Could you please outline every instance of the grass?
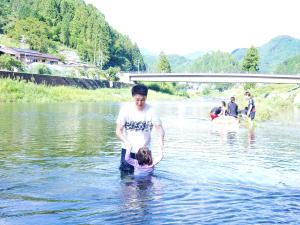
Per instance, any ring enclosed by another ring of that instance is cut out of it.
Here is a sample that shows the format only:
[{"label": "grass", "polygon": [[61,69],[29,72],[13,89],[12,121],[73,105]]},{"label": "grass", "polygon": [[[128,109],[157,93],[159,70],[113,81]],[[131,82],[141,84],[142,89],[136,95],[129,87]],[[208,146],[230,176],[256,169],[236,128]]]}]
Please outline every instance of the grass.
[{"label": "grass", "polygon": [[[13,80],[6,78],[8,79],[0,79],[0,102],[32,102],[36,103],[53,102],[83,102],[116,101],[127,101],[131,99],[131,92],[130,88],[115,89],[107,88],[92,90],[81,89],[76,87],[56,86],[37,85],[33,83],[20,80]],[[255,120],[260,121],[264,121],[274,119],[280,115],[284,111],[291,109],[295,106],[293,103],[296,95],[300,95],[300,89],[296,85],[272,84],[270,85],[262,85],[250,90],[255,101],[257,111]],[[218,94],[218,95],[227,96],[223,99],[227,101],[228,96],[235,96],[240,109],[243,109],[247,104],[247,100],[244,95],[245,90],[244,90],[242,85],[241,85],[234,88]],[[165,94],[149,90],[148,99],[153,100],[171,100],[186,99],[186,97]]]},{"label": "grass", "polygon": [[[7,79],[0,79],[0,102],[34,102],[38,103],[51,102],[87,102],[110,101],[127,101],[131,99],[131,92],[130,88],[114,89],[109,88],[105,88],[93,90],[88,90],[74,87],[58,86],[54,86],[38,85],[30,82],[26,82],[23,80],[14,80],[6,78]],[[164,94],[150,90],[148,96],[149,99],[154,100],[162,100],[183,99],[183,97],[174,96],[172,95]]]}]

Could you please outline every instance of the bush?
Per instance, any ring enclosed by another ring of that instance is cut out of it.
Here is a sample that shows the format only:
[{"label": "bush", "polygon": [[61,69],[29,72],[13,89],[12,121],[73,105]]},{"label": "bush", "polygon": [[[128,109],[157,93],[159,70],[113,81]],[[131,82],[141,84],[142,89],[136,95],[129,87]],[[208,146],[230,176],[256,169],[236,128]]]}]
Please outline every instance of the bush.
[{"label": "bush", "polygon": [[249,83],[244,84],[244,90],[246,91],[252,89],[256,87],[256,83],[251,82]]},{"label": "bush", "polygon": [[117,74],[120,72],[120,69],[115,67],[108,67],[110,68],[106,70],[105,73],[105,78],[110,81],[118,81],[120,79]]},{"label": "bush", "polygon": [[11,56],[7,55],[1,55],[0,58],[0,68],[11,71],[17,70],[19,71],[23,71],[24,69],[22,62]]},{"label": "bush", "polygon": [[51,69],[44,64],[39,64],[37,67],[37,73],[40,74],[47,74],[51,75],[52,73]]}]

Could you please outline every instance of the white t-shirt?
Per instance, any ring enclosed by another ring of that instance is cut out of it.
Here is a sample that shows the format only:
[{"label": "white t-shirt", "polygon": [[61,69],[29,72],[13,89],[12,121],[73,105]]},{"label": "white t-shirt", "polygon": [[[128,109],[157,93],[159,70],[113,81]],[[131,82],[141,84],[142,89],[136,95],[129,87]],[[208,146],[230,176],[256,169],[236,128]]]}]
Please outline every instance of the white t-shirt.
[{"label": "white t-shirt", "polygon": [[[120,111],[116,123],[124,126],[124,135],[129,142],[131,144],[132,148],[131,152],[136,153],[139,149],[144,146],[149,146],[151,141],[151,132],[154,125],[161,125],[161,121],[154,109],[149,104],[145,104],[143,111],[138,111],[134,103],[130,103],[122,107]],[[122,144],[122,148],[126,148],[123,142]]]}]

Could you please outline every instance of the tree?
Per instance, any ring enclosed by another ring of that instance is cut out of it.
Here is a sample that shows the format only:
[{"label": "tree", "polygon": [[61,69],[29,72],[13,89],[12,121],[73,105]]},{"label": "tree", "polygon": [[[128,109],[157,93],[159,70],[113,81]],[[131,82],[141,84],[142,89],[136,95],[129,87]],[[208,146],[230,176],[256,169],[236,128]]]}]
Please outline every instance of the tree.
[{"label": "tree", "polygon": [[239,65],[238,61],[231,55],[229,53],[218,51],[209,52],[195,60],[190,64],[187,68],[189,72],[230,72],[240,72]]},{"label": "tree", "polygon": [[258,72],[259,70],[259,63],[260,59],[258,51],[254,46],[251,46],[248,50],[246,54],[242,63],[242,71],[253,72]]},{"label": "tree", "polygon": [[171,67],[167,57],[164,52],[161,52],[159,56],[159,61],[157,65],[157,71],[159,72],[170,73],[171,71]]},{"label": "tree", "polygon": [[23,66],[21,61],[18,60],[11,56],[7,55],[1,55],[0,58],[0,69],[5,69],[11,71],[12,71],[16,70],[21,71],[23,70]]},{"label": "tree", "polygon": [[[248,50],[246,54],[242,63],[242,71],[251,72],[258,72],[259,70],[259,59],[260,61],[258,50],[253,46],[251,46]],[[256,85],[256,84],[252,82],[244,84],[244,89],[247,90],[248,90],[255,87]]]},{"label": "tree", "polygon": [[3,29],[5,25],[9,22],[9,14],[11,14],[11,9],[9,4],[10,4],[9,2],[4,0],[0,0],[0,10],[1,8],[0,13],[0,34],[4,33],[3,32]]},{"label": "tree", "polygon": [[35,50],[37,50],[43,52],[48,52],[48,49],[51,44],[51,28],[45,23],[38,20],[34,18],[26,18],[28,19],[21,20],[17,20],[15,24],[14,29],[8,34],[13,37],[20,40],[23,35],[26,39],[26,42],[30,45],[30,49]]}]

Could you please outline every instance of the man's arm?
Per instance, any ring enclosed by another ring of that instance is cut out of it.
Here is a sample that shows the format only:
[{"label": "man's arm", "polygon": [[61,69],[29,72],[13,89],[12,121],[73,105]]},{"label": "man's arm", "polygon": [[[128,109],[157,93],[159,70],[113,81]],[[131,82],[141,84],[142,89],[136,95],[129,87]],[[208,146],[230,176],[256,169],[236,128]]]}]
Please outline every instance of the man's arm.
[{"label": "man's arm", "polygon": [[123,132],[124,128],[124,125],[117,124],[116,129],[116,136],[125,144],[126,148],[127,149],[131,149],[131,145],[130,144],[125,137]]},{"label": "man's arm", "polygon": [[165,132],[163,127],[161,126],[163,125],[155,125],[156,130],[159,136],[159,143],[161,148],[163,148],[164,144],[164,140]]},{"label": "man's arm", "polygon": [[251,104],[249,104],[247,115],[248,116],[249,116],[251,111],[253,107],[252,101]]},{"label": "man's arm", "polygon": [[163,157],[163,148],[161,145],[159,152],[159,153],[157,157],[157,158],[154,159],[153,164],[154,165],[155,165],[161,161]]}]

